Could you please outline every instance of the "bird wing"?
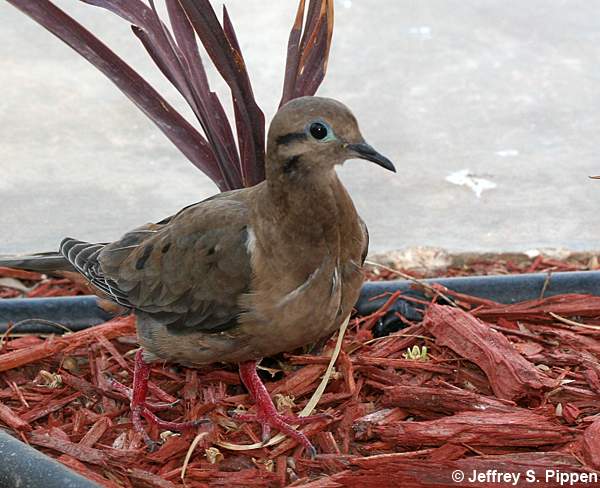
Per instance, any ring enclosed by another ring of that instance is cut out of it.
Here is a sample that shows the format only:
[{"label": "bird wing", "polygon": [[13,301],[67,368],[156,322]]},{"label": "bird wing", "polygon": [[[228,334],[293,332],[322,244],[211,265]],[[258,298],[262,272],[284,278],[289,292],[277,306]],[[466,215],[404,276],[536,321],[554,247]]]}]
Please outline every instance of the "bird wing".
[{"label": "bird wing", "polygon": [[98,288],[119,304],[147,313],[155,320],[175,330],[192,328],[209,332],[222,331],[236,324],[241,311],[238,303],[239,297],[249,289],[251,277],[250,258],[247,248],[249,209],[242,189],[224,193],[185,208],[177,214],[158,223],[145,225],[125,234],[120,240],[107,244],[92,244],[66,238],[61,245],[62,254]]}]

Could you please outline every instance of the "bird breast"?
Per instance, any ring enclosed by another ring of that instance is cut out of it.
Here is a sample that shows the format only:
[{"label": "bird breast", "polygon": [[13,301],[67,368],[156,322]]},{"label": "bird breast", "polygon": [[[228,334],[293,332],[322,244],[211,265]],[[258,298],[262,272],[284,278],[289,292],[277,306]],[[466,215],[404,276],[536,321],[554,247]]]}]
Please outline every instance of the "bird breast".
[{"label": "bird breast", "polygon": [[284,193],[265,187],[265,192],[258,196],[247,232],[246,248],[249,254],[253,277],[249,293],[242,298],[241,307],[245,311],[240,317],[240,332],[262,349],[262,355],[269,355],[303,346],[332,333],[349,314],[357,298],[363,278],[361,259],[366,243],[363,227],[350,198],[333,172],[330,177],[312,185],[296,188],[294,192]]}]

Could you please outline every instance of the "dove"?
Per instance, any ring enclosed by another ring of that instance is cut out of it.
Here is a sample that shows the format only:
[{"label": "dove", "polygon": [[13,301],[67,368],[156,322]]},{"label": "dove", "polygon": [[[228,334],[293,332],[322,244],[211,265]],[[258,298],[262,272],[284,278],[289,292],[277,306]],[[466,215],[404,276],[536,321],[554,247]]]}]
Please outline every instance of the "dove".
[{"label": "dove", "polygon": [[331,335],[351,313],[364,279],[363,266],[369,243],[368,231],[334,168],[350,159],[363,159],[395,172],[394,165],[364,140],[354,115],[345,105],[333,99],[309,96],[294,99],[281,107],[272,120],[268,133],[265,161],[266,180],[252,187],[224,192],[187,207],[160,222],[139,226],[115,242],[98,244],[65,238],[59,248],[67,263],[84,276],[99,293],[135,312],[140,349],[136,357],[132,392],[115,382],[115,387],[129,393],[134,428],[142,433],[148,445],[152,442],[140,419],[174,430],[193,427],[197,422],[165,422],[156,416],[146,398],[151,362],[164,359],[192,367],[216,362],[239,363],[240,378],[256,403],[256,414],[239,415],[239,419],[261,423],[263,440],[268,440],[272,427],[297,440],[313,455],[314,448],[306,435],[294,427],[323,416],[299,417],[279,414],[255,368],[262,358],[296,349]]}]

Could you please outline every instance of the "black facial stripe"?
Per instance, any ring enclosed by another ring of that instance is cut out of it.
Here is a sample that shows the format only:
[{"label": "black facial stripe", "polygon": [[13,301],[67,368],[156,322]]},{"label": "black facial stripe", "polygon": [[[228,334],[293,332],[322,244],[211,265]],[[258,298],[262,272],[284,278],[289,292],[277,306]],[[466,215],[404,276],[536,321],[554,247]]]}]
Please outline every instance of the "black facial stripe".
[{"label": "black facial stripe", "polygon": [[307,138],[306,134],[302,132],[303,133],[289,133],[278,137],[276,140],[277,145],[284,145],[288,144],[292,142],[304,140]]},{"label": "black facial stripe", "polygon": [[290,173],[296,169],[298,161],[300,160],[300,155],[296,155],[291,157],[284,162],[283,168],[283,172],[286,173]]}]

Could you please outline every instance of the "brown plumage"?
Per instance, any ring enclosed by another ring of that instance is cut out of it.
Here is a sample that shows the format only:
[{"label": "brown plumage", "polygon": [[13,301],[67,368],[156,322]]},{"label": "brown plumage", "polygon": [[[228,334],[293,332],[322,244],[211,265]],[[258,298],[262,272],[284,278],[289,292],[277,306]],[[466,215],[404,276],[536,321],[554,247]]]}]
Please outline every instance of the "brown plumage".
[{"label": "brown plumage", "polygon": [[[314,342],[336,330],[351,312],[363,281],[362,267],[368,246],[368,233],[334,168],[349,158],[364,158],[394,171],[392,163],[365,143],[355,118],[345,106],[333,99],[304,97],[293,100],[281,108],[273,119],[268,135],[266,163],[266,180],[254,187],[222,193],[186,208],[162,222],[142,226],[110,244],[90,244],[66,238],[61,245],[62,254],[99,289],[117,302],[133,309],[136,313],[138,333],[146,361],[159,358],[192,365],[199,365],[219,361],[248,363],[246,369],[241,368],[242,378],[257,401],[259,410],[258,420],[293,435],[311,449],[309,441],[289,426],[289,419],[271,420],[278,415],[269,405],[268,395],[253,372],[253,361]],[[135,423],[144,413],[144,402],[132,402]]]}]

